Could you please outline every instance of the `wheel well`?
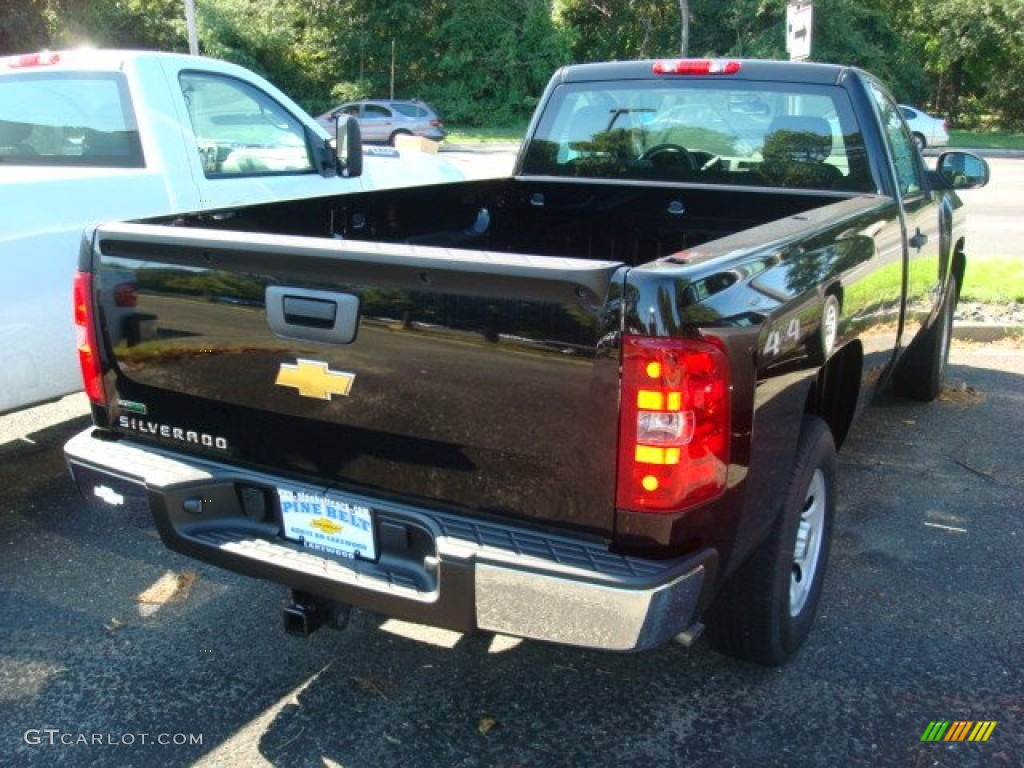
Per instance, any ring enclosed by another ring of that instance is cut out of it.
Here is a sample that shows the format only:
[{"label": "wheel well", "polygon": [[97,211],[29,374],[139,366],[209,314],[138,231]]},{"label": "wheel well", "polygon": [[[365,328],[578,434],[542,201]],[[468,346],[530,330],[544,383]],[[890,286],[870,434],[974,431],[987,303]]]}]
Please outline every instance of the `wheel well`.
[{"label": "wheel well", "polygon": [[845,346],[830,358],[820,369],[817,378],[808,395],[805,412],[819,416],[829,425],[837,450],[841,447],[850,430],[858,405],[863,364],[863,350],[858,340]]}]

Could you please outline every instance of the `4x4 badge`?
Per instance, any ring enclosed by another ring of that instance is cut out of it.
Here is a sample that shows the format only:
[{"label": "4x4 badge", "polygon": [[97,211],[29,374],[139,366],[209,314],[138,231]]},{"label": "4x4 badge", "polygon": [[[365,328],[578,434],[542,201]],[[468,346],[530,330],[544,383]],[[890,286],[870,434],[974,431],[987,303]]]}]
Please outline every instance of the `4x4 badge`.
[{"label": "4x4 badge", "polygon": [[275,382],[276,385],[296,388],[300,396],[331,401],[333,395],[349,396],[355,377],[352,373],[330,370],[327,363],[299,358],[295,364],[281,363]]}]

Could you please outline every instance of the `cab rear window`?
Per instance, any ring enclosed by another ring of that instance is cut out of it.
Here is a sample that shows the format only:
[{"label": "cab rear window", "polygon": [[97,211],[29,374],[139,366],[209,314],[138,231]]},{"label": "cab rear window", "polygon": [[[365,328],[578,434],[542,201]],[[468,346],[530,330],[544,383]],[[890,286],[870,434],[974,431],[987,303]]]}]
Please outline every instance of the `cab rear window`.
[{"label": "cab rear window", "polygon": [[563,84],[554,91],[530,140],[524,168],[526,174],[585,178],[675,182],[868,192],[877,191],[869,170],[863,139],[846,92],[839,87],[713,79],[686,79],[684,88],[677,80],[592,82]]},{"label": "cab rear window", "polygon": [[123,76],[116,73],[85,73],[49,72],[9,75],[0,79],[0,165],[136,168],[145,167],[139,133]]}]

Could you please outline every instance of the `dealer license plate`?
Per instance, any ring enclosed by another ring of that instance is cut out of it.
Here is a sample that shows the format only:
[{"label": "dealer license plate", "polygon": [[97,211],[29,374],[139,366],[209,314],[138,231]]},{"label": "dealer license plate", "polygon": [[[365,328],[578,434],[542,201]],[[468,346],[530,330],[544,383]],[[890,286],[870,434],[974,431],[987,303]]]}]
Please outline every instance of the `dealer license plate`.
[{"label": "dealer license plate", "polygon": [[279,488],[278,493],[282,513],[285,538],[298,542],[309,549],[346,558],[375,559],[376,555],[372,513],[368,507],[334,495],[321,495]]}]

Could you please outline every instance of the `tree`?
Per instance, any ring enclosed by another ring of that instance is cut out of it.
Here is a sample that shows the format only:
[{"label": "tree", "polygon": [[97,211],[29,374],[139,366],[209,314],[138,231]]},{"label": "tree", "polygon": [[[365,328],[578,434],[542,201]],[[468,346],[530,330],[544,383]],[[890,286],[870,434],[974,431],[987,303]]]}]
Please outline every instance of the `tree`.
[{"label": "tree", "polygon": [[1021,101],[1024,72],[1024,39],[1021,31],[1024,24],[1024,4],[1017,0],[915,0],[910,5],[894,7],[892,12],[908,30],[909,43],[921,56],[931,84],[930,104],[955,122],[975,122],[985,115],[992,115],[1011,125],[1024,123],[1024,106]]},{"label": "tree", "polygon": [[48,3],[43,0],[0,0],[0,55],[29,52],[46,48],[50,38],[47,20]]}]

